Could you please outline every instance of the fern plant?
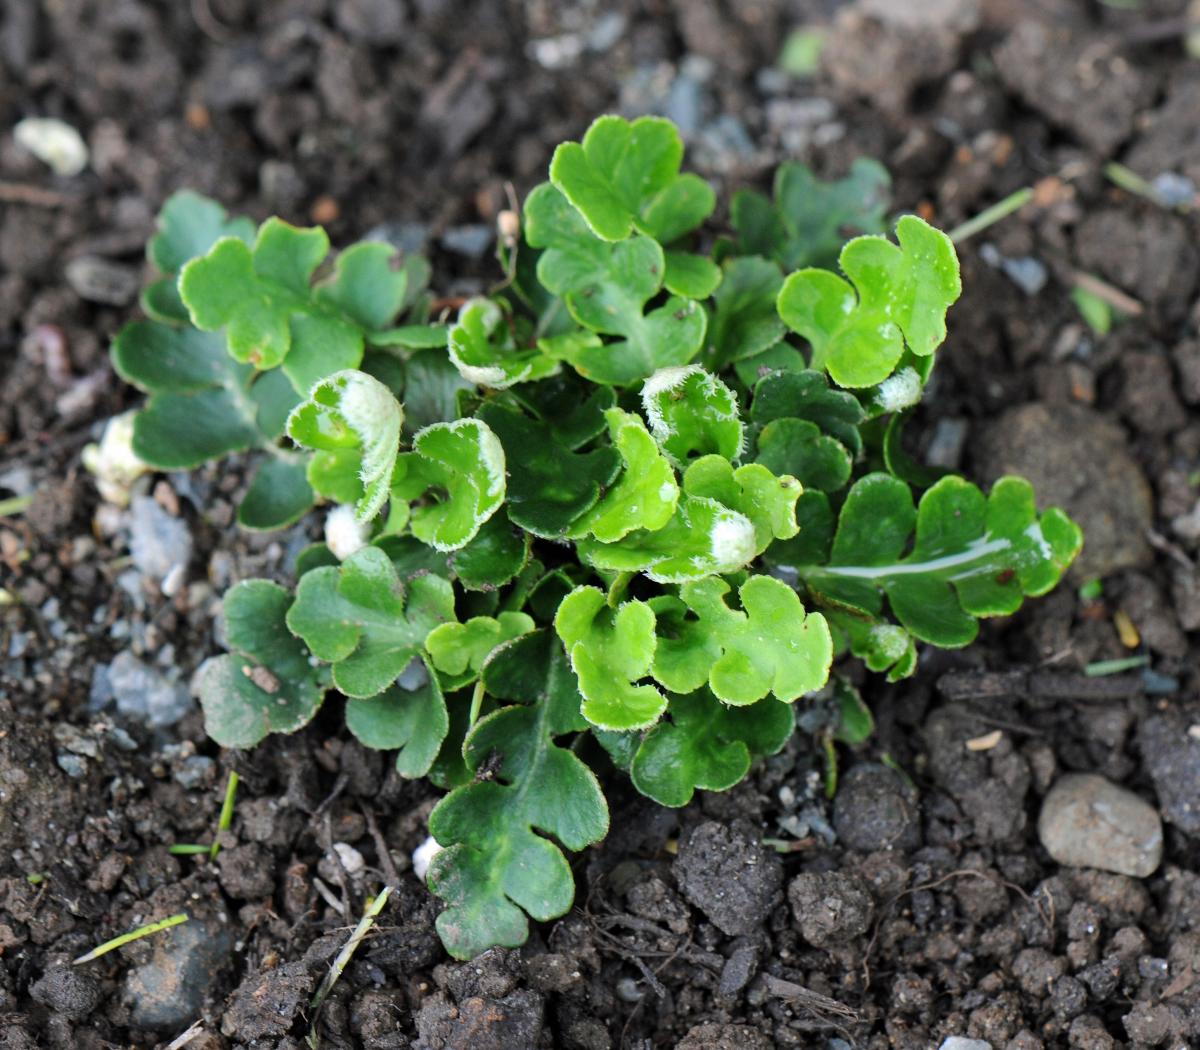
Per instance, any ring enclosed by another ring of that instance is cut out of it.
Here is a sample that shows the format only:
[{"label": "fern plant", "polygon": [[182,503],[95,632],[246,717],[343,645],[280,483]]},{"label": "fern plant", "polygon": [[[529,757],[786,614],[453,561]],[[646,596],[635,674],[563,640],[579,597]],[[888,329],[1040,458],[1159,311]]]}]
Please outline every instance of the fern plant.
[{"label": "fern plant", "polygon": [[[710,242],[702,229],[716,206],[711,187],[681,170],[683,144],[669,121],[606,116],[554,153],[549,178],[525,199],[522,234],[499,249],[507,276],[495,294],[466,301],[452,318],[431,318],[427,265],[369,241],[345,249],[329,267],[326,234],[271,219],[256,230],[192,193],[168,201],[149,255],[164,276],[146,289],[146,314],[119,334],[112,352],[119,372],[151,395],[134,424],[135,451],[158,468],[185,468],[234,451],[255,450],[262,462],[239,511],[248,527],[277,527],[328,501],[328,542],[303,552],[294,592],[260,579],[241,582],[225,598],[229,653],[208,661],[198,682],[208,731],[217,744],[241,749],[305,725],[330,696],[343,696],[347,729],[366,746],[395,752],[397,771],[447,788],[429,823],[440,847],[427,882],[446,903],[437,925],[448,950],[459,958],[526,939],[529,922],[563,915],[574,898],[569,852],[603,839],[609,819],[599,775],[621,770],[643,794],[667,806],[684,806],[698,789],[725,790],[746,776],[754,758],[779,751],[795,728],[794,704],[826,686],[834,660],[849,652],[894,681],[916,670],[919,645],[966,646],[984,617],[1009,614],[1055,585],[1082,545],[1080,531],[1060,509],[1038,510],[1029,484],[1005,477],[987,494],[959,476],[934,480],[915,470],[898,443],[904,413],[920,399],[961,285],[952,242],[918,217],[904,215],[885,236],[886,172],[863,161],[840,183],[824,184],[792,165],[779,176],[776,201],[745,193],[734,199],[734,236]],[[843,226],[872,231],[837,244]]]}]

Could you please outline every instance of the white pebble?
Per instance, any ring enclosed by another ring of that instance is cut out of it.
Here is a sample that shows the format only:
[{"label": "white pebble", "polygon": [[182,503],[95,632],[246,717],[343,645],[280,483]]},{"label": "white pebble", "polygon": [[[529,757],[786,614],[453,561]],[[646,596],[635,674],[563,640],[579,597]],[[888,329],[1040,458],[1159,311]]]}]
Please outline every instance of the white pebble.
[{"label": "white pebble", "polygon": [[421,881],[425,881],[430,865],[434,857],[444,849],[431,835],[413,852],[412,859],[413,871]]},{"label": "white pebble", "polygon": [[119,507],[129,506],[132,485],[139,476],[150,469],[134,452],[132,446],[135,410],[110,418],[106,426],[99,444],[88,444],[82,454],[83,465],[95,476],[100,494],[105,501]]},{"label": "white pebble", "polygon": [[79,132],[73,127],[58,119],[31,117],[19,122],[14,128],[14,138],[17,143],[51,168],[57,175],[69,177],[79,175],[88,166],[89,154],[87,146]]},{"label": "white pebble", "polygon": [[325,540],[330,550],[339,561],[344,560],[365,546],[370,536],[371,528],[369,523],[363,524],[356,519],[354,505],[344,504],[333,508],[327,516],[325,524]]},{"label": "white pebble", "polygon": [[365,861],[360,851],[345,842],[334,842],[332,848],[337,855],[343,869],[350,876],[362,871],[365,866]]}]

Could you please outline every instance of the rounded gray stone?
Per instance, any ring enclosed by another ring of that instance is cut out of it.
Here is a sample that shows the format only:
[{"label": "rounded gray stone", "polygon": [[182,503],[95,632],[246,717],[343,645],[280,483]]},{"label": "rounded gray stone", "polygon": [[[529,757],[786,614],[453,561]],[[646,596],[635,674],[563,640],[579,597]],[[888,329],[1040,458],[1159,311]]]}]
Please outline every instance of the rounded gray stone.
[{"label": "rounded gray stone", "polygon": [[1066,866],[1092,868],[1138,878],[1147,877],[1159,867],[1163,849],[1162,823],[1158,812],[1140,797],[1096,774],[1067,774],[1056,782],[1044,800],[1038,823],[1038,832],[1042,843],[1053,859]]}]

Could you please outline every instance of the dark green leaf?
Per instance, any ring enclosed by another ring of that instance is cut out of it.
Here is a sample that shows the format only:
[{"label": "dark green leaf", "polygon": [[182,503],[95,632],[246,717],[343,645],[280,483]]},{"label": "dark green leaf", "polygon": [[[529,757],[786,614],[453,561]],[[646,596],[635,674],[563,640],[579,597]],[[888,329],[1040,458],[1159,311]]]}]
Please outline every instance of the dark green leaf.
[{"label": "dark green leaf", "polygon": [[205,730],[221,747],[251,748],[271,732],[291,733],[308,724],[320,706],[329,681],[325,670],[311,667],[305,647],[287,629],[285,618],[292,596],[283,588],[266,580],[250,580],[237,584],[225,598],[224,609],[230,654],[217,657],[204,664],[198,679],[198,692],[205,715]]},{"label": "dark green leaf", "polygon": [[793,708],[768,699],[743,707],[728,707],[704,690],[690,694],[671,696],[667,717],[647,734],[633,758],[630,771],[636,789],[663,805],[680,808],[690,802],[696,789],[723,791],[743,780],[754,756],[775,754],[783,747],[794,730]]},{"label": "dark green leaf", "polygon": [[267,531],[282,528],[295,522],[311,509],[315,497],[307,480],[307,456],[284,454],[271,456],[263,460],[238,510],[238,520],[244,527],[258,531]]},{"label": "dark green leaf", "polygon": [[332,665],[333,683],[349,697],[370,698],[388,688],[423,650],[426,636],[434,626],[454,619],[454,596],[449,582],[436,575],[415,576],[405,586],[388,556],[378,548],[369,546],[348,557],[339,568],[319,568],[306,573],[298,584],[295,603],[287,615],[288,628],[305,642],[316,657]]},{"label": "dark green leaf", "polygon": [[731,221],[738,233],[737,249],[739,255],[760,255],[775,259],[789,271],[806,266],[833,267],[842,246],[854,235],[883,233],[891,185],[887,170],[871,159],[857,158],[845,178],[831,182],[819,181],[805,165],[787,162],[777,170],[775,180],[775,204],[754,191],[740,190],[734,195],[731,207]]},{"label": "dark green leaf", "polygon": [[463,379],[445,354],[436,350],[427,350],[412,354],[407,361],[407,381],[404,402],[405,432],[411,435],[434,423],[452,421],[458,417],[457,397],[460,391],[473,391],[474,386]]},{"label": "dark green leaf", "polygon": [[283,436],[288,416],[301,400],[287,378],[280,369],[257,374],[250,388],[250,397],[255,405],[255,416],[259,430],[268,442],[274,442]]},{"label": "dark green leaf", "polygon": [[911,412],[898,412],[890,417],[885,430],[882,448],[884,461],[889,473],[917,488],[928,488],[947,473],[944,469],[927,467],[916,460],[904,449],[903,442],[904,427],[910,417]]},{"label": "dark green leaf", "polygon": [[407,273],[393,265],[397,256],[396,250],[386,243],[364,241],[351,246],[337,256],[332,276],[316,288],[316,298],[334,305],[366,331],[379,331],[391,324],[404,305],[408,280]]},{"label": "dark green leaf", "polygon": [[551,538],[563,536],[574,522],[598,502],[603,488],[614,481],[621,467],[620,454],[610,446],[582,454],[572,451],[557,441],[550,427],[516,410],[495,402],[488,402],[480,408],[479,417],[495,432],[508,457],[521,464],[521,470],[512,472],[507,489],[508,513],[511,521],[535,535]]},{"label": "dark green leaf", "polygon": [[379,347],[400,347],[406,349],[445,348],[448,342],[449,326],[438,324],[409,324],[366,334],[368,345]]},{"label": "dark green leaf", "polygon": [[785,418],[768,423],[757,435],[757,461],[777,475],[787,474],[796,478],[808,489],[816,489],[831,493],[840,490],[850,478],[852,462],[849,452],[840,442],[822,433],[816,424],[803,419]]},{"label": "dark green leaf", "polygon": [[297,579],[313,569],[325,566],[337,566],[340,562],[325,543],[313,543],[303,548],[296,556],[294,567],[294,573]]},{"label": "dark green leaf", "polygon": [[806,419],[843,445],[854,455],[863,448],[859,428],[866,417],[861,405],[854,396],[843,391],[830,389],[826,376],[814,370],[776,371],[763,376],[755,385],[749,418],[760,426],[784,419]]},{"label": "dark green leaf", "polygon": [[790,344],[780,341],[759,354],[735,362],[734,367],[737,376],[747,388],[752,389],[765,376],[775,371],[801,372],[807,369],[807,362],[801,352]]},{"label": "dark green leaf", "polygon": [[437,918],[438,931],[451,954],[465,960],[494,945],[517,946],[528,936],[527,915],[544,922],[567,912],[575,895],[570,866],[553,839],[574,851],[600,840],[608,830],[608,809],[595,777],[576,755],[554,743],[556,737],[582,728],[575,682],[555,636],[543,630],[516,640],[494,653],[483,672],[488,693],[517,702],[482,719],[469,734],[464,750],[468,766],[475,770],[495,756],[500,764],[494,778],[457,788],[437,806],[430,818],[430,833],[446,848],[434,858],[428,878],[431,889],[449,905]]},{"label": "dark green leaf", "polygon": [[449,729],[449,718],[437,677],[418,660],[412,683],[407,682],[408,673],[401,676],[400,681],[376,696],[366,699],[349,699],[346,706],[346,727],[366,747],[378,750],[397,750],[396,767],[401,776],[408,778],[423,777],[429,772]]},{"label": "dark green leaf", "polygon": [[780,341],[787,330],[776,310],[776,300],[783,283],[783,276],[778,265],[766,259],[751,257],[735,259],[725,264],[724,278],[714,294],[715,303],[704,356],[706,366],[717,373],[732,363],[760,354]]},{"label": "dark green leaf", "polygon": [[768,564],[779,566],[822,565],[828,560],[835,528],[835,519],[827,495],[823,492],[811,490],[802,493],[795,507],[795,518],[798,528],[798,534],[789,538],[775,540],[763,555]]},{"label": "dark green leaf", "polygon": [[195,394],[156,393],[136,416],[134,422],[133,450],[140,459],[160,469],[191,469],[230,453],[256,447],[263,436],[243,415],[244,400],[231,390],[214,388]]},{"label": "dark green leaf", "polygon": [[190,325],[190,316],[179,294],[175,277],[167,277],[152,282],[143,289],[139,297],[139,304],[150,319],[174,325]]},{"label": "dark green leaf", "polygon": [[468,590],[492,590],[510,582],[523,569],[529,558],[530,538],[520,530],[514,528],[504,512],[500,511],[481,527],[475,538],[466,545],[450,554],[449,561],[456,578]]},{"label": "dark green leaf", "polygon": [[147,256],[159,271],[168,275],[178,274],[185,264],[193,258],[206,254],[221,237],[234,237],[248,244],[254,239],[254,225],[249,219],[241,217],[231,219],[219,204],[192,191],[184,190],[175,193],[165,202],[156,220],[158,232],[151,238],[147,248]]},{"label": "dark green leaf", "polygon": [[564,372],[534,384],[523,385],[509,395],[549,427],[555,439],[574,451],[606,431],[607,425],[604,412],[616,404],[616,397],[612,388],[588,383],[572,372]]},{"label": "dark green leaf", "polygon": [[833,681],[834,696],[838,705],[838,723],[834,734],[839,741],[850,746],[857,746],[867,741],[874,732],[875,726],[874,719],[870,710],[855,687],[843,677],[836,676]]},{"label": "dark green leaf", "polygon": [[1080,529],[1055,507],[1038,516],[1029,484],[1012,476],[998,481],[987,498],[977,487],[957,477],[945,477],[926,492],[915,511],[908,485],[887,475],[873,474],[860,479],[851,490],[841,511],[829,566],[796,566],[801,578],[814,594],[859,609],[873,617],[880,615],[884,595],[900,624],[919,639],[947,648],[969,644],[978,632],[977,617],[1007,615],[1018,610],[1025,596],[1039,596],[1054,587],[1083,544]]}]

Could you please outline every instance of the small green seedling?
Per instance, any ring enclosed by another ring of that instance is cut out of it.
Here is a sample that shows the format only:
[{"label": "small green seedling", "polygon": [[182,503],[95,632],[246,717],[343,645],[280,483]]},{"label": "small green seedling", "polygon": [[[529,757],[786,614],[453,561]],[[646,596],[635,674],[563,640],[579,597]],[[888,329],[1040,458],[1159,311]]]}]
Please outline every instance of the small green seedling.
[{"label": "small green seedling", "polygon": [[127,944],[189,921],[189,916],[185,913],[179,913],[158,921],[148,924],[109,940],[73,960],[73,965],[79,965],[91,961]]},{"label": "small green seedling", "polygon": [[211,844],[200,844],[184,843],[171,845],[168,849],[169,854],[184,856],[207,855],[210,861],[215,861],[220,851],[220,835],[232,826],[236,795],[239,783],[238,774],[231,769],[218,820],[216,833]]},{"label": "small green seedling", "polygon": [[1085,288],[1077,287],[1071,290],[1071,298],[1083,319],[1097,336],[1104,337],[1111,331],[1115,317],[1115,311],[1109,302]]},{"label": "small green seedling", "polygon": [[[318,499],[330,503],[326,543],[301,553],[294,591],[264,579],[239,582],[224,599],[228,653],[207,662],[198,680],[208,733],[221,745],[242,748],[307,725],[330,694],[343,696],[347,729],[365,746],[391,752],[402,777],[426,777],[449,792],[429,818],[438,852],[426,881],[447,904],[437,924],[455,957],[525,941],[529,922],[563,915],[575,894],[568,854],[602,840],[610,823],[601,779],[624,773],[638,791],[670,807],[740,782],[756,758],[779,752],[795,729],[794,704],[826,687],[834,661],[852,654],[895,681],[916,671],[919,644],[958,648],[974,640],[980,618],[1007,615],[1056,584],[1081,547],[1080,530],[1058,509],[1039,510],[1025,481],[1005,477],[986,494],[968,481],[927,471],[903,452],[899,433],[930,376],[961,283],[952,240],[914,215],[887,220],[888,174],[863,160],[840,182],[822,183],[796,164],[780,169],[774,201],[743,190],[733,200],[733,238],[710,243],[703,229],[717,198],[702,178],[681,172],[682,141],[666,120],[605,117],[554,153],[549,179],[526,197],[521,235],[505,237],[500,290],[464,303],[449,324],[430,323],[424,265],[373,243],[351,246],[329,263],[325,234],[270,220],[256,231],[191,194],[169,201],[150,257],[165,275],[145,296],[151,319],[123,330],[113,351],[120,370],[152,394],[135,425],[135,442],[160,467],[182,467],[248,448],[264,463],[240,510],[251,527],[290,522]],[[860,745],[871,732],[870,711],[842,686],[823,741],[836,784],[836,744]]]},{"label": "small green seedling", "polygon": [[1144,667],[1149,664],[1149,657],[1143,654],[1127,657],[1093,662],[1085,666],[1084,672],[1087,677],[1105,677]]},{"label": "small green seedling", "polygon": [[310,1008],[313,1012],[313,1017],[306,1043],[314,1050],[319,1046],[319,1039],[316,1033],[321,1011],[325,1001],[360,945],[372,928],[378,916],[383,910],[393,890],[393,886],[385,886],[375,898],[369,901],[362,917],[332,963],[329,970],[310,1001]]},{"label": "small green seedling", "polygon": [[239,783],[239,778],[236,771],[230,770],[227,786],[220,813],[217,832],[209,851],[209,860],[215,860],[220,850],[220,836],[232,826],[236,795]]}]

